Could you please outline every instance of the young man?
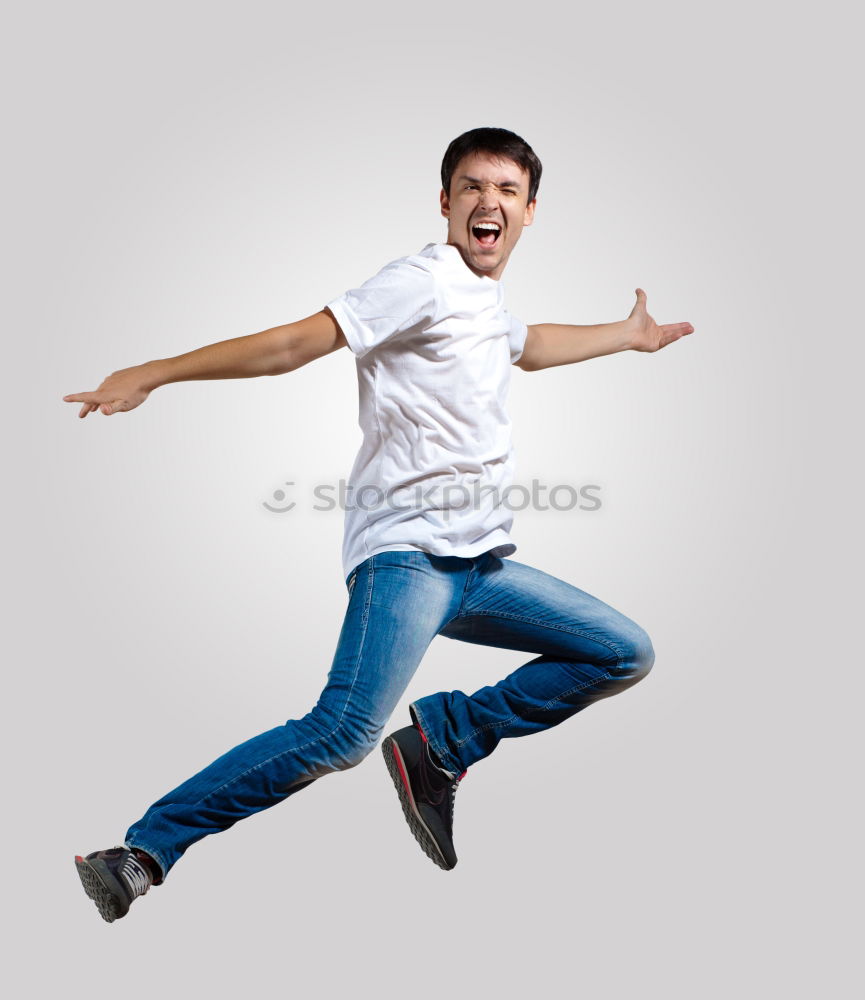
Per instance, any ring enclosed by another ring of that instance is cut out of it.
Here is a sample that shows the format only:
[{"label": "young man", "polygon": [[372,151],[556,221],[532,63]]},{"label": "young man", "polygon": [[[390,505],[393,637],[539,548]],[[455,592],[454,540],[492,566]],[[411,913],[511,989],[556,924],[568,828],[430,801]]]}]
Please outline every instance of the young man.
[{"label": "young man", "polygon": [[512,521],[501,501],[513,478],[513,455],[505,403],[511,363],[532,372],[624,350],[655,351],[694,330],[688,322],[658,327],[648,314],[642,289],[627,320],[598,326],[526,325],[506,312],[500,278],[523,229],[533,222],[542,164],[522,138],[503,129],[481,127],[452,141],[442,163],[441,213],[448,220],[447,241],[386,265],[376,276],[299,322],[113,373],[97,390],[63,397],[83,404],[78,416],[132,410],[158,386],[177,381],[284,374],[347,345],[356,358],[363,442],[351,472],[342,556],[349,601],[326,686],[312,711],[237,746],[154,804],[127,832],[123,846],[75,858],[83,886],[107,922],[125,915],[133,900],[161,882],[189,845],[289,796],[326,774],[356,766],[375,748],[388,720],[435,635],[526,652],[534,657],[502,681],[468,696],[461,691],[439,692],[410,704],[411,723],[384,738],[382,750],[411,831],[426,854],[445,871],[457,864],[452,834],[454,795],[469,766],[491,754],[501,739],[548,730],[601,698],[620,692],[647,674],[655,658],[650,640],[640,626],[575,586],[508,558],[517,550],[509,535]]}]

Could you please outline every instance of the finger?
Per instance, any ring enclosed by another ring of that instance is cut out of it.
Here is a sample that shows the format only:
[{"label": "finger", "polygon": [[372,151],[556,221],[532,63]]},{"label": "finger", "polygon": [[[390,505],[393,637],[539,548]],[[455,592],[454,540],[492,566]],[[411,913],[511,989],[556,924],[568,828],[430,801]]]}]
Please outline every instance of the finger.
[{"label": "finger", "polygon": [[662,334],[659,343],[659,347],[663,347],[693,332],[693,327],[688,323],[668,325],[661,328]]},{"label": "finger", "polygon": [[64,396],[62,401],[79,402],[91,402],[95,394],[92,392],[84,392],[82,393],[75,393]]},{"label": "finger", "polygon": [[635,291],[637,297],[638,303],[642,301],[644,305],[646,301],[646,294],[643,289],[638,287]]}]

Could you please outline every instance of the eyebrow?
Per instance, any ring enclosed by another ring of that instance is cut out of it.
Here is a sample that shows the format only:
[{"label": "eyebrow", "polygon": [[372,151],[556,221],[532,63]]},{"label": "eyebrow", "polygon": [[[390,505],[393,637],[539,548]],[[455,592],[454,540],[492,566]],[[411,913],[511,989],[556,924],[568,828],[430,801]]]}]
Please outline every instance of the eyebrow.
[{"label": "eyebrow", "polygon": [[[495,185],[501,188],[505,187],[518,188],[520,187],[519,181],[505,180],[500,183],[501,184]],[[480,185],[483,183],[480,179],[475,178],[468,175],[462,175],[457,179],[464,180]]]}]

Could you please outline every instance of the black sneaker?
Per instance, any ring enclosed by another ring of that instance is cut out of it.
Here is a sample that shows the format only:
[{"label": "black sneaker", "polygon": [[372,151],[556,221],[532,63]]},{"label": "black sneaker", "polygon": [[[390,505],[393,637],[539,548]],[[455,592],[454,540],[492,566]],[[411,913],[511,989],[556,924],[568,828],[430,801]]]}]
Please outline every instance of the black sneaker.
[{"label": "black sneaker", "polygon": [[405,817],[414,836],[428,857],[444,870],[453,869],[457,862],[452,836],[454,800],[458,785],[467,771],[457,776],[438,765],[421,730],[414,725],[395,731],[382,742],[382,752],[399,796]]},{"label": "black sneaker", "polygon": [[74,862],[86,893],[95,903],[104,920],[111,922],[126,915],[133,900],[146,893],[155,880],[146,864],[125,847],[118,847],[89,854],[85,859],[77,855]]}]

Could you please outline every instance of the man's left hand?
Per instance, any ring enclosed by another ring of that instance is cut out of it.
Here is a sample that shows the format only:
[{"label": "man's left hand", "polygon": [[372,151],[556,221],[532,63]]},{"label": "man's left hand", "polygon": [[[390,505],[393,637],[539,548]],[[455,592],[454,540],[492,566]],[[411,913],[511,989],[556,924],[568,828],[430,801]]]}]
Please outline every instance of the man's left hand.
[{"label": "man's left hand", "polygon": [[648,313],[646,307],[646,293],[642,288],[636,288],[637,301],[626,322],[630,337],[630,349],[646,352],[654,352],[695,331],[691,323],[683,322],[658,326]]}]

